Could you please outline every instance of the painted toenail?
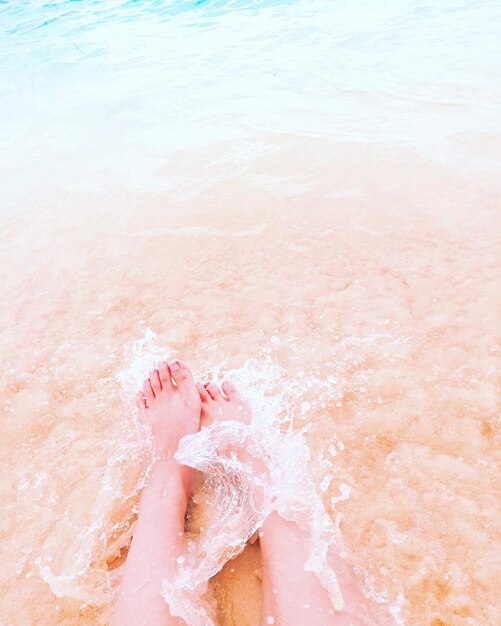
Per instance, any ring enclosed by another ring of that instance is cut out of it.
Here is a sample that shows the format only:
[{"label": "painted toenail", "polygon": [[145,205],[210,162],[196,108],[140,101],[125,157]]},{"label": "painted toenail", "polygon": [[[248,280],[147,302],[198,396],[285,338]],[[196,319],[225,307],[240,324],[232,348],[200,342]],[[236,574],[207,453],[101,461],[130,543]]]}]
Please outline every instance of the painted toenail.
[{"label": "painted toenail", "polygon": [[172,371],[176,371],[180,369],[180,365],[179,361],[173,361],[173,362],[169,364],[169,369]]}]

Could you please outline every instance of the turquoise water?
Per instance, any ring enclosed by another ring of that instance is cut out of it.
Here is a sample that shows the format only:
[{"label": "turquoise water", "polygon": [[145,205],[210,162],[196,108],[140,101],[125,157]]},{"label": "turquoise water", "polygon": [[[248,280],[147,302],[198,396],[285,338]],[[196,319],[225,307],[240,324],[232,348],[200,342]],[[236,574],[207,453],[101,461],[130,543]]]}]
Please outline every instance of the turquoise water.
[{"label": "turquoise water", "polygon": [[[187,361],[201,381],[234,374],[270,417],[283,412],[306,431],[317,493],[359,564],[371,595],[390,607],[399,625],[493,626],[500,613],[495,549],[499,493],[495,462],[499,358],[499,166],[501,158],[501,5],[493,1],[343,0],[160,2],[0,0],[0,288],[5,306],[0,307],[0,390],[3,529],[0,614],[10,624],[109,624],[111,603],[144,475],[140,464],[144,443],[135,436],[134,392],[153,363],[168,354]],[[247,534],[236,524],[237,542],[224,529],[214,533],[214,564],[229,555],[222,544],[244,542]],[[255,567],[241,566],[242,580],[255,580]],[[290,447],[278,448],[286,461]]]},{"label": "turquoise water", "polygon": [[279,143],[292,136],[405,147],[444,165],[494,173],[499,156],[501,82],[499,77],[501,11],[497,2],[446,1],[441,3],[409,1],[332,1],[318,0],[243,2],[123,2],[115,1],[0,2],[0,65],[2,169],[9,183],[1,189],[8,205],[24,205],[43,180],[46,193],[88,188],[97,181],[112,188],[171,189],[176,182],[162,180],[158,173],[159,162],[186,150],[220,146],[224,153],[224,171],[231,176],[241,175],[247,164],[267,151],[274,152],[276,142],[264,134],[271,133]]}]

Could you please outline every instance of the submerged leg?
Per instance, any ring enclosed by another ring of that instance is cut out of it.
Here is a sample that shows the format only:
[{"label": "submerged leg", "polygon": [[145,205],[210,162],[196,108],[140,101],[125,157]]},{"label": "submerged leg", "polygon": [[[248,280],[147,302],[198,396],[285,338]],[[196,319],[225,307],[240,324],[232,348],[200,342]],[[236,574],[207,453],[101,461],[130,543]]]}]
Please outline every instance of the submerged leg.
[{"label": "submerged leg", "polygon": [[260,542],[263,559],[263,573],[261,625],[275,624],[277,626],[309,626],[313,624],[320,626],[364,626],[377,624],[369,602],[364,596],[349,564],[332,551],[329,557],[330,565],[335,571],[345,604],[342,610],[335,609],[329,596],[314,573],[305,571],[304,566],[308,558],[308,537],[305,531],[296,524],[285,520],[274,511],[266,520],[260,534]]},{"label": "submerged leg", "polygon": [[[330,565],[336,573],[345,602],[345,608],[339,611],[335,609],[329,596],[314,573],[305,571],[304,566],[308,558],[308,537],[305,531],[296,524],[285,520],[274,511],[265,521],[260,536],[263,564],[261,626],[312,626],[375,626],[378,622],[374,619],[369,601],[364,596],[349,564],[333,552],[329,556]],[[222,394],[215,384],[197,385],[202,403],[201,422],[202,426],[221,420],[234,420],[249,424],[252,419],[251,410],[232,385],[223,382]],[[249,452],[244,449],[236,451],[242,460],[250,460]]]},{"label": "submerged leg", "polygon": [[177,464],[173,456],[182,437],[199,430],[200,400],[190,370],[178,361],[170,364],[162,363],[150,375],[137,398],[140,417],[151,429],[154,441],[156,459],[141,497],[135,531],[126,562],[112,622],[112,626],[179,626],[185,622],[171,616],[167,606],[160,593],[163,580],[175,571],[178,559],[183,557],[186,549],[184,537],[184,519],[191,488],[193,469]]}]

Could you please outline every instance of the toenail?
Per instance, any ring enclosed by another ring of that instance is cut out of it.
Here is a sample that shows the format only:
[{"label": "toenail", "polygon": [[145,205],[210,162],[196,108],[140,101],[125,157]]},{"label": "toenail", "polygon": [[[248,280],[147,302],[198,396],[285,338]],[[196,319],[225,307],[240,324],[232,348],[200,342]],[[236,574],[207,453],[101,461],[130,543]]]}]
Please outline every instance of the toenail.
[{"label": "toenail", "polygon": [[169,364],[169,368],[171,371],[175,371],[179,370],[180,366],[180,362],[178,361],[173,361],[173,362]]}]

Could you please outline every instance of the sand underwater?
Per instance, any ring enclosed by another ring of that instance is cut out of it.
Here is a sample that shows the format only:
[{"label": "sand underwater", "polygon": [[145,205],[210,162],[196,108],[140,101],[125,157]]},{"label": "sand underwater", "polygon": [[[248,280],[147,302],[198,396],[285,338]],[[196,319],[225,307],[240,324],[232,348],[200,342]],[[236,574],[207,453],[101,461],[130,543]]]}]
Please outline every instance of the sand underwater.
[{"label": "sand underwater", "polygon": [[[409,626],[495,626],[499,621],[500,494],[499,489],[499,336],[501,304],[499,134],[491,116],[498,92],[484,98],[484,113],[477,111],[467,86],[482,73],[464,73],[463,97],[425,98],[409,113],[403,98],[391,113],[388,99],[379,101],[382,120],[396,118],[404,131],[411,117],[433,120],[424,144],[403,131],[401,142],[380,141],[372,134],[307,132],[294,115],[309,101],[290,75],[277,87],[278,97],[293,90],[298,99],[283,107],[289,126],[267,109],[265,125],[243,107],[227,126],[215,109],[200,115],[194,128],[215,125],[214,135],[197,142],[178,142],[163,153],[153,123],[144,142],[137,133],[156,106],[159,121],[165,86],[154,92],[147,109],[122,118],[104,87],[108,75],[71,75],[49,114],[49,95],[38,98],[29,127],[21,130],[21,112],[14,105],[28,87],[36,94],[56,94],[61,84],[12,83],[2,110],[8,111],[9,133],[4,144],[0,245],[1,517],[0,622],[6,625],[107,625],[151,452],[135,416],[133,392],[154,361],[166,356],[186,360],[200,380],[231,378],[268,419],[282,419],[302,436],[309,454],[302,467],[311,479],[311,488],[339,530],[363,580],[366,593],[388,608],[395,624]],[[259,610],[260,542],[254,542],[212,579],[207,594],[221,626],[257,626]],[[84,124],[71,135],[73,120],[63,114],[80,93]],[[308,117],[320,126],[329,106],[319,103]],[[323,22],[312,4],[303,16],[310,28]],[[217,33],[225,18],[218,16],[208,45],[218,46]],[[277,28],[290,5],[273,8]],[[174,129],[176,117],[167,106],[164,125]],[[463,134],[457,131],[466,118],[479,121]],[[99,98],[82,88],[81,84],[99,84]],[[189,526],[197,535],[201,526],[195,510]],[[321,76],[326,102],[336,98]],[[494,71],[485,65],[485,95]],[[264,47],[258,51],[257,64],[269,57]],[[441,135],[441,115],[451,126]],[[221,57],[221,72],[233,66]]]}]

